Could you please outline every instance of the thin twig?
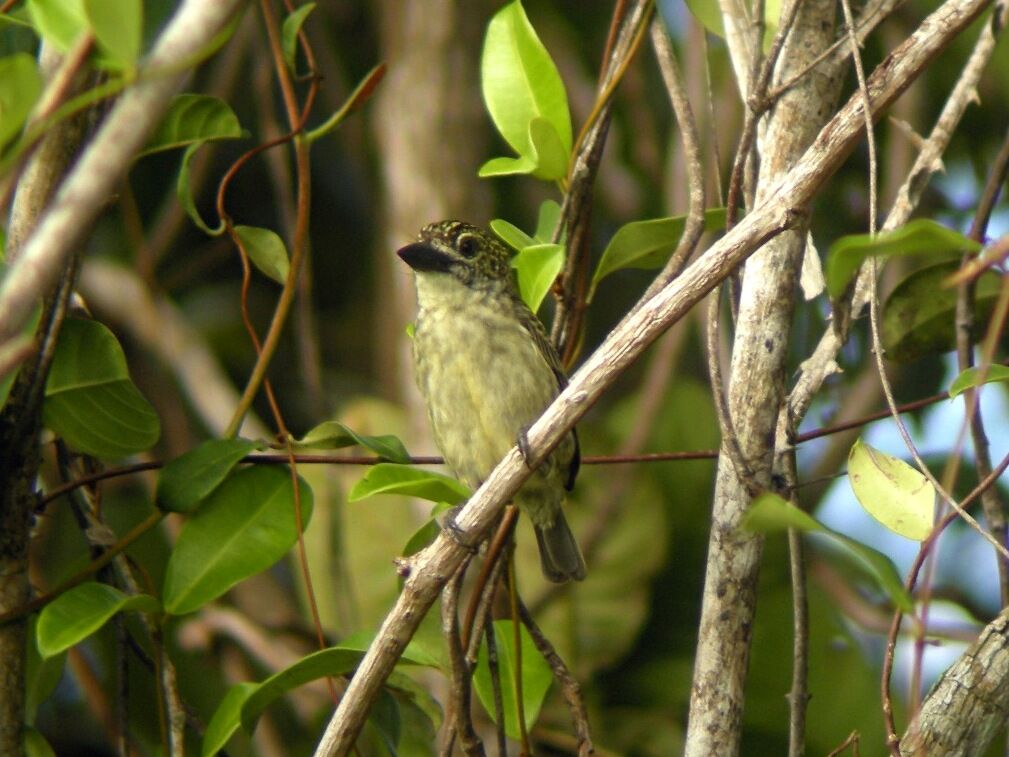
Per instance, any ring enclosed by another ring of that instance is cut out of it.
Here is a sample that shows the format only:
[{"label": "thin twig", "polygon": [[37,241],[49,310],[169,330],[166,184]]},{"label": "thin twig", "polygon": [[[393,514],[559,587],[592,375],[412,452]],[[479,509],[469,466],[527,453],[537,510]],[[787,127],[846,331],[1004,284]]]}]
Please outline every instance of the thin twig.
[{"label": "thin twig", "polygon": [[[469,559],[463,561],[453,578],[447,583],[442,595],[442,634],[448,646],[451,675],[450,679],[451,705],[449,721],[454,732],[458,737],[463,752],[468,755],[483,755],[484,751],[482,743],[474,730],[470,715],[471,681],[471,671],[466,661],[463,646],[460,639],[458,616],[458,603],[462,585],[469,562]],[[446,739],[446,749],[441,753],[446,757],[450,757],[452,738]]]},{"label": "thin twig", "polygon": [[579,683],[551,643],[538,626],[529,610],[522,601],[518,598],[517,607],[519,618],[528,631],[537,649],[549,665],[555,679],[561,688],[561,692],[568,706],[578,741],[578,757],[586,757],[594,752],[590,731],[588,717]]},{"label": "thin twig", "polygon": [[652,21],[651,32],[652,43],[680,132],[688,183],[688,210],[683,233],[674,252],[660,273],[652,282],[641,299],[649,298],[679,274],[696,248],[704,231],[704,214],[706,202],[702,157],[696,123],[686,90],[668,34],[661,19],[657,18]]},{"label": "thin twig", "polygon": [[619,28],[608,57],[603,64],[605,72],[600,81],[598,94],[592,112],[575,143],[567,175],[567,185],[556,235],[567,232],[567,255],[564,269],[560,275],[561,291],[557,298],[555,315],[551,330],[551,339],[561,356],[563,365],[568,366],[573,362],[577,352],[587,286],[589,256],[588,242],[592,200],[592,189],[608,131],[612,95],[636,50],[653,9],[653,0],[635,0],[631,8],[624,11],[623,3],[618,3],[613,18],[611,30]]},{"label": "thin twig", "polygon": [[[1009,133],[1008,131],[990,171],[976,210],[969,237],[979,242],[983,241],[991,213],[1009,170]],[[956,330],[958,366],[961,372],[974,365],[973,337],[975,328],[974,317],[974,302],[975,280],[962,280],[958,287],[956,309]],[[980,407],[980,390],[972,387],[965,392],[965,411],[970,424],[975,470],[979,479],[983,479],[992,469],[990,449]],[[989,529],[1002,544],[1009,544],[1009,530],[1003,505],[996,486],[985,490],[981,497],[982,506]],[[999,577],[1001,606],[1009,606],[1009,562],[996,555]],[[991,354],[983,358],[981,383],[990,364]],[[963,266],[969,265],[970,257],[965,255]],[[997,322],[993,318],[992,327]]]},{"label": "thin twig", "polygon": [[[496,631],[490,616],[491,609],[489,605],[485,614],[485,637],[487,648],[488,671],[491,679],[492,693],[496,726],[496,736],[499,755],[507,755],[505,724],[505,715],[501,682],[500,670]],[[504,560],[499,565],[504,569]]]},{"label": "thin twig", "polygon": [[737,478],[743,485],[751,497],[756,496],[762,488],[756,481],[754,473],[739,444],[725,394],[725,385],[721,368],[719,337],[720,303],[719,290],[716,289],[709,298],[707,313],[706,343],[707,363],[711,393],[715,408],[721,436],[721,450],[727,455],[733,466]]}]

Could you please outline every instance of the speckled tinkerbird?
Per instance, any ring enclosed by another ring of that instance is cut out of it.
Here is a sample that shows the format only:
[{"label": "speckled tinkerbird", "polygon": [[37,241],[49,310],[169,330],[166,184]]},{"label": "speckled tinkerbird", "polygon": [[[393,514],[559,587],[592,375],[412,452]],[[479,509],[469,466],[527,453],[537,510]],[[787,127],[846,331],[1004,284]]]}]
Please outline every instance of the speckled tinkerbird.
[{"label": "speckled tinkerbird", "polygon": [[[400,249],[397,255],[415,271],[419,311],[414,327],[413,350],[417,383],[426,402],[436,442],[451,470],[474,491],[517,442],[528,460],[524,433],[567,383],[560,361],[537,317],[520,298],[507,248],[487,232],[457,220],[426,225],[415,242]],[[554,583],[585,578],[586,564],[561,509],[566,491],[572,488],[579,465],[578,438],[573,429],[537,467],[513,499],[530,519],[537,537],[543,574]]]}]

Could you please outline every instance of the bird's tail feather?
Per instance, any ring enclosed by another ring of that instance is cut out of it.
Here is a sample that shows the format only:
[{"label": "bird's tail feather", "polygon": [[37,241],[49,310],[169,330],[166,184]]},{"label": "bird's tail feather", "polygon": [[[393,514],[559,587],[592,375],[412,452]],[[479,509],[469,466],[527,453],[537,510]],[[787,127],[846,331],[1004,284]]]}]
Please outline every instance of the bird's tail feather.
[{"label": "bird's tail feather", "polygon": [[548,526],[533,524],[538,544],[542,570],[547,579],[556,583],[563,583],[570,580],[581,581],[586,577],[586,565],[577,542],[574,537],[563,514],[558,512],[552,524]]}]

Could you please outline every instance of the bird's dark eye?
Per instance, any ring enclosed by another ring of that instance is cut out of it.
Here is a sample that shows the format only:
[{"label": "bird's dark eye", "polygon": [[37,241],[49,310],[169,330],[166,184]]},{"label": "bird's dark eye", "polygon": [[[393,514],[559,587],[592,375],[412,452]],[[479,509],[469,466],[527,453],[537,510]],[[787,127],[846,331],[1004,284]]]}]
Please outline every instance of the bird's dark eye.
[{"label": "bird's dark eye", "polygon": [[477,253],[479,249],[478,239],[471,235],[463,235],[458,241],[457,246],[459,253],[466,258],[473,258]]}]

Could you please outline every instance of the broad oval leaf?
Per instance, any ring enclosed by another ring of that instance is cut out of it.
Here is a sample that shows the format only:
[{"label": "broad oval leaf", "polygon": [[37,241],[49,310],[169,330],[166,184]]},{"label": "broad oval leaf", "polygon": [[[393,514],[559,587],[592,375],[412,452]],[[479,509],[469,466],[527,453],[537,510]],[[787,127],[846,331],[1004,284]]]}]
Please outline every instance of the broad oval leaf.
[{"label": "broad oval leaf", "polygon": [[298,35],[307,17],[316,7],[315,3],[309,2],[294,9],[284,20],[281,33],[282,48],[285,62],[292,72],[296,72],[296,58],[298,42]]},{"label": "broad oval leaf", "polygon": [[525,248],[536,244],[536,240],[528,235],[516,226],[505,220],[501,219],[495,219],[490,222],[490,226],[493,232],[503,241],[516,251],[520,251]]},{"label": "broad oval leaf", "polygon": [[259,446],[256,442],[239,438],[208,440],[165,465],[158,478],[156,497],[159,506],[164,510],[183,513],[191,512],[222,483],[238,462]]},{"label": "broad oval leaf", "polygon": [[[630,222],[620,227],[607,244],[594,273],[590,288],[593,292],[601,279],[615,271],[627,268],[652,269],[661,267],[671,256],[683,233],[686,221],[686,215]],[[725,227],[726,208],[716,208],[705,211],[704,222],[706,231],[715,231]]]},{"label": "broad oval leaf", "polygon": [[[519,664],[515,654],[514,632],[516,627],[511,620],[497,620],[492,623],[495,635],[505,732],[512,739],[520,739],[516,704],[520,693],[522,700],[526,731],[530,729],[535,723],[552,681],[552,673],[550,667],[537,648],[526,628],[520,624],[521,672],[521,692],[516,691],[516,669]],[[487,659],[488,655],[486,640],[482,641],[480,649],[478,663],[474,673],[473,684],[480,700],[492,720],[496,720],[493,685]]]},{"label": "broad oval leaf", "polygon": [[899,535],[919,542],[932,533],[935,502],[935,489],[923,475],[906,463],[857,440],[848,454],[848,474],[850,483],[857,499],[864,509],[882,524]]},{"label": "broad oval leaf", "polygon": [[560,221],[561,211],[561,205],[554,200],[548,199],[542,202],[538,210],[536,231],[534,236],[537,241],[541,243],[550,243],[554,241],[554,235]]},{"label": "broad oval leaf", "polygon": [[[907,362],[927,355],[940,354],[956,348],[955,316],[956,312],[957,290],[944,284],[946,278],[960,268],[958,262],[947,262],[927,267],[910,274],[893,289],[884,305],[880,330],[882,344],[887,358],[897,362]],[[974,308],[975,334],[982,334],[997,302],[1002,285],[1001,277],[993,271],[987,271],[977,279],[974,296]]]},{"label": "broad oval leaf", "polygon": [[[505,141],[535,169],[535,146],[531,140],[531,123],[540,118],[555,132],[561,151],[565,156],[570,153],[572,142],[571,124],[565,88],[557,69],[529,21],[519,0],[515,0],[496,13],[488,26],[481,59],[481,82],[484,99],[492,119]],[[541,148],[549,139],[540,132]]]},{"label": "broad oval leaf", "polygon": [[570,152],[570,147],[566,147],[553,124],[543,118],[534,118],[529,125],[529,140],[534,158],[535,168],[532,173],[535,177],[545,181],[558,181],[566,177]]},{"label": "broad oval leaf", "polygon": [[522,299],[534,313],[538,311],[545,297],[551,288],[564,263],[564,246],[557,244],[541,244],[524,248],[511,261],[511,266],[516,269],[520,295]]},{"label": "broad oval leaf", "polygon": [[129,596],[109,585],[96,582],[86,582],[67,591],[45,607],[40,614],[36,628],[36,638],[38,651],[43,658],[49,658],[82,641],[99,629],[118,612],[130,610],[157,612],[161,607],[154,597],[144,594]]},{"label": "broad oval leaf", "polygon": [[68,318],[62,326],[47,382],[43,412],[44,423],[76,449],[92,456],[105,459],[122,457],[148,449],[156,442],[160,434],[160,424],[157,414],[130,379],[124,354],[114,335],[103,324],[92,320]]},{"label": "broad oval leaf", "polygon": [[233,228],[241,241],[246,253],[259,271],[283,286],[287,279],[289,271],[289,262],[288,253],[283,241],[278,234],[267,228],[240,225]]},{"label": "broad oval leaf", "polygon": [[[211,493],[202,506],[183,528],[169,559],[164,582],[163,597],[166,612],[178,615],[194,611],[225,592],[238,582],[272,566],[295,544],[299,530],[296,523],[294,494],[289,470],[278,466],[257,466],[235,472]],[[307,524],[311,516],[313,500],[311,488],[299,477],[299,487],[303,525]]]},{"label": "broad oval leaf", "polygon": [[825,526],[810,515],[773,493],[764,493],[755,498],[743,516],[741,528],[758,533],[772,533],[785,531],[792,527],[804,532],[821,534],[838,548],[840,552],[866,572],[895,605],[905,612],[913,612],[914,605],[892,561],[884,554]]},{"label": "broad oval leaf", "polygon": [[960,373],[952,383],[948,391],[950,398],[954,398],[968,389],[975,388],[986,383],[997,382],[1009,382],[1009,366],[995,364],[988,366],[984,369],[977,367],[971,367]]},{"label": "broad oval leaf", "polygon": [[887,258],[902,255],[947,254],[958,257],[965,251],[977,251],[982,248],[980,244],[930,219],[916,219],[897,229],[875,235],[865,234],[845,236],[835,241],[828,251],[825,271],[828,291],[833,299],[841,296],[864,261],[871,256]]},{"label": "broad oval leaf", "polygon": [[20,53],[0,59],[0,148],[21,131],[43,88],[43,81],[32,56],[26,53]]},{"label": "broad oval leaf", "polygon": [[82,0],[27,0],[26,6],[33,24],[39,35],[61,52],[66,52],[75,42],[79,36],[87,31],[89,25]]},{"label": "broad oval leaf", "polygon": [[517,158],[507,157],[499,157],[488,160],[480,168],[477,175],[481,178],[487,178],[497,176],[531,174],[536,168],[536,163],[531,157],[522,156]]},{"label": "broad oval leaf", "polygon": [[353,486],[348,495],[348,501],[357,501],[376,494],[399,494],[416,497],[436,502],[447,502],[452,505],[457,505],[468,499],[471,493],[468,488],[454,478],[404,465],[389,463],[381,463],[371,467],[364,477]]},{"label": "broad oval leaf", "polygon": [[210,141],[242,138],[245,134],[234,112],[226,102],[216,97],[200,94],[181,94],[174,97],[166,115],[140,155],[144,155]]},{"label": "broad oval leaf", "polygon": [[83,0],[83,10],[95,38],[107,61],[115,68],[132,68],[139,57],[143,32],[143,5],[141,0]]},{"label": "broad oval leaf", "polygon": [[292,665],[262,681],[244,702],[239,713],[241,723],[244,729],[251,732],[257,719],[268,706],[291,690],[312,681],[329,676],[339,676],[352,672],[365,654],[361,651],[335,647],[318,651],[308,655]]},{"label": "broad oval leaf", "polygon": [[394,463],[408,464],[411,458],[402,441],[394,435],[383,435],[371,436],[358,433],[342,423],[335,421],[325,421],[312,429],[303,437],[295,442],[296,446],[319,449],[336,449],[355,445],[359,445]]}]

